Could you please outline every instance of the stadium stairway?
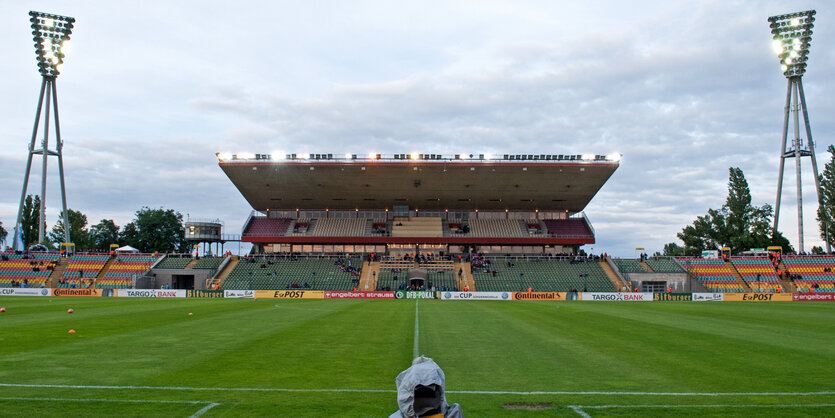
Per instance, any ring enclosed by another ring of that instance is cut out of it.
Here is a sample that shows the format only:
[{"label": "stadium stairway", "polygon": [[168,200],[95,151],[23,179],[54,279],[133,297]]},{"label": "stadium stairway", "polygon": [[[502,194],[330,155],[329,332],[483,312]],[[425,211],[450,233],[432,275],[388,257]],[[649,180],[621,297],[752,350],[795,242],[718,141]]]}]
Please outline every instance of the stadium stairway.
[{"label": "stadium stairway", "polygon": [[114,262],[114,258],[111,256],[104,265],[96,276],[95,281],[93,285],[93,287],[97,287],[99,286],[99,282],[104,276]]},{"label": "stadium stairway", "polygon": [[69,264],[70,258],[66,258],[60,257],[58,263],[47,280],[47,287],[56,288],[58,287],[60,278],[62,277],[67,268]]},{"label": "stadium stairway", "polygon": [[781,283],[783,292],[788,293],[796,293],[797,289],[795,285],[788,277],[785,273],[787,269],[787,266],[781,260],[777,267],[781,272],[779,279]]},{"label": "stadium stairway", "polygon": [[654,272],[652,268],[644,261],[640,261],[639,264],[648,272]]},{"label": "stadium stairway", "polygon": [[224,279],[228,276],[239,262],[240,258],[237,256],[231,256],[229,261],[224,268],[224,269],[214,276],[214,278],[207,279],[205,289],[212,289],[212,285],[218,284],[218,288],[222,283]]},{"label": "stadium stairway", "polygon": [[199,260],[200,259],[194,258],[185,266],[185,269],[192,269],[194,266]]},{"label": "stadium stairway", "polygon": [[746,292],[752,292],[752,290],[748,284],[747,284],[731,261],[726,261],[725,263],[730,269],[733,273],[741,288],[742,287],[745,291]]},{"label": "stadium stairway", "polygon": [[362,277],[358,285],[358,290],[372,290],[376,289],[380,266],[380,262],[374,262],[364,261],[362,268]]},{"label": "stadium stairway", "polygon": [[629,288],[626,283],[622,282],[607,261],[601,259],[599,262],[600,265],[608,277],[615,287],[615,289],[619,290],[625,288],[623,287]]},{"label": "stadium stairway", "polygon": [[457,286],[459,290],[463,290],[466,286],[471,292],[476,290],[472,273],[470,263],[454,262],[454,272],[457,277],[457,272],[462,269],[462,275],[457,279]]}]

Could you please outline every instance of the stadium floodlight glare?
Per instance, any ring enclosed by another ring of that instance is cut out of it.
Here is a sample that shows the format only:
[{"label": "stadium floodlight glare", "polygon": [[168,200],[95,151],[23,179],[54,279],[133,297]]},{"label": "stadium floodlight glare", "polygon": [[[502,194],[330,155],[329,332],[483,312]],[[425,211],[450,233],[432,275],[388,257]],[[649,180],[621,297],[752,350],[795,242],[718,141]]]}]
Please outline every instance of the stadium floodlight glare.
[{"label": "stadium floodlight glare", "polygon": [[785,77],[796,77],[801,76],[805,73],[814,24],[816,11],[810,10],[802,12],[794,13],[769,17],[768,19],[773,37],[772,47],[780,59],[781,68]]},{"label": "stadium floodlight glare", "polygon": [[622,158],[622,154],[618,153],[612,153],[608,155],[607,154],[606,159],[610,161],[617,162]]},{"label": "stadium floodlight glare", "polygon": [[44,77],[55,77],[60,73],[63,61],[70,48],[70,37],[74,24],[75,18],[33,11],[29,12],[39,71]]},{"label": "stadium floodlight glare", "polygon": [[[768,17],[772,35],[772,47],[780,59],[781,69],[787,80],[787,87],[782,136],[782,144],[778,174],[777,196],[775,205],[773,231],[777,232],[779,222],[783,177],[786,158],[795,158],[798,223],[798,252],[804,252],[801,168],[801,157],[810,157],[817,194],[820,202],[820,185],[812,135],[803,86],[802,78],[806,70],[816,11],[808,10],[806,11]],[[801,124],[800,117],[802,113],[806,136],[806,141],[800,136]],[[793,124],[792,141],[788,143],[790,120]],[[830,251],[828,239],[826,252]]]},{"label": "stadium floodlight glare", "polygon": [[415,152],[412,152],[410,155],[410,159],[413,160],[418,160],[419,158],[419,153]]},{"label": "stadium floodlight glare", "polygon": [[221,161],[229,160],[232,158],[232,154],[227,152],[220,152],[216,154],[217,158]]},{"label": "stadium floodlight glare", "polygon": [[582,157],[582,160],[590,161],[595,159],[595,155],[594,154],[586,153],[587,154],[582,154],[581,159]]}]

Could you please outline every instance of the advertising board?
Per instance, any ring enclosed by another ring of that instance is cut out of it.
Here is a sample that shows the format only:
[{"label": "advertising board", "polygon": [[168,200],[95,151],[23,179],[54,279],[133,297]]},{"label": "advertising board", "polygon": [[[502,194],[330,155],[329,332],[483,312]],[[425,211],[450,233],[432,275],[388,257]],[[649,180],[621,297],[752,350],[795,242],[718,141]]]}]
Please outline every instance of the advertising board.
[{"label": "advertising board", "polygon": [[795,301],[835,301],[835,293],[798,293],[794,294],[792,300]]},{"label": "advertising board", "polygon": [[251,290],[224,290],[224,298],[255,298],[255,291]]},{"label": "advertising board", "polygon": [[581,300],[586,301],[653,301],[653,293],[646,292],[626,293],[602,292],[580,292]]},{"label": "advertising board", "polygon": [[51,288],[0,288],[0,296],[49,296],[53,293]]},{"label": "advertising board", "polygon": [[158,298],[185,298],[188,292],[184,289],[170,289],[166,290],[162,289],[117,289],[117,297],[135,297]]},{"label": "advertising board", "polygon": [[324,298],[347,299],[395,299],[395,291],[372,291],[368,292],[338,291],[324,291]]},{"label": "advertising board", "polygon": [[535,301],[540,300],[547,300],[551,301],[560,300],[565,300],[565,293],[561,292],[513,292],[513,300]]},{"label": "advertising board", "polygon": [[790,301],[793,301],[792,294],[782,293],[724,293],[724,301],[733,301],[756,302]]},{"label": "advertising board", "polygon": [[292,299],[323,299],[325,291],[296,290],[279,290],[275,291],[259,290],[255,292],[255,297],[260,298]]},{"label": "advertising board", "polygon": [[93,288],[53,288],[52,293],[53,296],[62,296],[85,297],[100,297],[99,289]]},{"label": "advertising board", "polygon": [[435,299],[437,292],[427,291],[405,291],[399,290],[395,292],[395,299]]},{"label": "advertising board", "polygon": [[722,293],[692,293],[692,301],[723,301],[724,298]]},{"label": "advertising board", "polygon": [[440,292],[440,298],[444,300],[494,300],[505,301],[512,300],[513,296],[513,292],[454,292],[447,291],[443,292]]}]

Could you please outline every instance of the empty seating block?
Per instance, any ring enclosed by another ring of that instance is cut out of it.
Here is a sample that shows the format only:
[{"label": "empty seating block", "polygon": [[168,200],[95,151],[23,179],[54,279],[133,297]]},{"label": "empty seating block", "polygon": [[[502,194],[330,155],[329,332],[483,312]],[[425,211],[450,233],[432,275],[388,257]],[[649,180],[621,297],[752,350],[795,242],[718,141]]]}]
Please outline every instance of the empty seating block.
[{"label": "empty seating block", "polygon": [[192,269],[206,269],[217,270],[222,263],[225,257],[203,257],[198,260],[192,267]]},{"label": "empty seating block", "polygon": [[364,236],[368,220],[364,218],[335,218],[319,218],[316,222],[311,236],[327,237],[338,236]]},{"label": "empty seating block", "polygon": [[443,225],[441,217],[394,217],[392,224],[392,231],[391,236],[396,237],[443,237]]},{"label": "empty seating block", "polygon": [[[311,290],[351,290],[356,286],[361,274],[362,261],[358,258],[285,258],[255,257],[240,260],[221,285],[221,289],[244,290],[272,290],[293,289],[297,288]],[[351,265],[348,267],[348,259]]]},{"label": "empty seating block", "polygon": [[732,258],[731,262],[750,288],[755,292],[767,292],[771,293],[781,291],[782,286],[774,268],[769,259],[762,257],[752,258]]},{"label": "empty seating block", "polygon": [[23,255],[8,253],[2,254],[9,260],[0,260],[0,287],[45,287],[47,281],[59,258],[58,253],[52,253],[34,254],[24,260]]},{"label": "empty seating block", "polygon": [[184,269],[192,261],[192,257],[175,257],[167,256],[161,263],[156,266],[156,268],[163,269]]},{"label": "empty seating block", "polygon": [[103,288],[130,288],[132,285],[132,279],[136,276],[142,275],[146,271],[157,261],[158,257],[151,255],[136,254],[124,255],[125,254],[116,256],[113,262],[104,274],[102,278],[97,281],[96,287]]},{"label": "empty seating block", "polygon": [[818,257],[810,256],[784,256],[783,261],[787,268],[788,272],[793,275],[799,275],[800,277],[793,280],[796,286],[799,291],[808,291],[812,289],[817,292],[835,292],[835,264],[835,257],[829,256]]},{"label": "empty seating block", "polygon": [[285,235],[292,221],[290,219],[282,218],[252,217],[244,232],[243,236],[281,236]]},{"label": "empty seating block", "polygon": [[745,290],[738,282],[735,275],[728,265],[723,260],[717,259],[683,258],[676,259],[701,283],[710,291],[719,293],[732,292],[744,292]]},{"label": "empty seating block", "polygon": [[682,269],[673,259],[664,257],[651,257],[646,260],[647,265],[649,265],[653,272],[664,273],[681,273],[684,271]]},{"label": "empty seating block", "polygon": [[467,222],[470,228],[470,233],[465,236],[480,237],[529,237],[527,225],[524,221],[512,219],[471,219]]},{"label": "empty seating block", "polygon": [[643,267],[637,259],[613,259],[613,261],[617,266],[619,271],[623,273],[645,273],[647,272]]},{"label": "empty seating block", "polygon": [[489,259],[489,265],[475,263],[472,268],[475,284],[475,288],[479,291],[527,291],[530,287],[533,291],[546,292],[566,292],[574,289],[580,291],[584,289],[593,292],[611,292],[617,290],[598,262],[571,261],[566,259],[556,260],[544,259],[522,260],[506,260],[502,258]]},{"label": "empty seating block", "polygon": [[544,220],[543,222],[546,226],[548,235],[558,237],[594,237],[584,219],[570,218],[571,219],[551,220]]}]

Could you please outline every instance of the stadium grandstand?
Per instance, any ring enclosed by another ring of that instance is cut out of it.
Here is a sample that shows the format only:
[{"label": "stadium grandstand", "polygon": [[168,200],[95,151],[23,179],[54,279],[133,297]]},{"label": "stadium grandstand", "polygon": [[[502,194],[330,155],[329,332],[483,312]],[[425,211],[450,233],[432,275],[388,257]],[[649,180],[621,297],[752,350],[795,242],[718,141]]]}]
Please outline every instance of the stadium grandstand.
[{"label": "stadium grandstand", "polygon": [[[362,262],[353,265],[362,280],[353,287],[362,289],[426,288],[430,282],[437,288],[490,287],[491,279],[476,280],[469,265],[463,266],[475,255],[486,257],[558,258],[579,255],[581,246],[595,243],[594,229],[583,210],[619,166],[620,155],[507,154],[494,156],[482,154],[344,154],[218,154],[219,166],[254,209],[242,228],[242,241],[253,243],[253,252],[264,259],[255,260],[256,266],[273,256],[330,257],[333,264],[342,254],[363,255]],[[566,287],[570,281],[557,285],[558,272],[567,269],[559,263],[547,263],[553,283],[540,283],[532,270],[528,285],[497,275],[497,280],[507,279],[507,286],[548,289]],[[454,261],[440,269],[425,268],[423,261]],[[274,286],[281,288],[296,279],[279,279],[280,272],[276,271]],[[227,276],[241,281],[239,268],[233,267]],[[386,260],[406,263],[400,267],[383,266]],[[261,276],[263,271],[247,269],[245,275]],[[607,287],[615,288],[617,281],[606,279]],[[269,286],[258,280],[252,286]],[[527,263],[519,260],[520,272]]]}]

